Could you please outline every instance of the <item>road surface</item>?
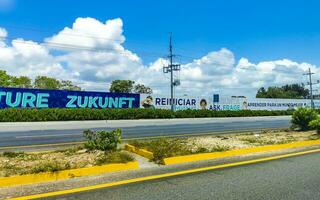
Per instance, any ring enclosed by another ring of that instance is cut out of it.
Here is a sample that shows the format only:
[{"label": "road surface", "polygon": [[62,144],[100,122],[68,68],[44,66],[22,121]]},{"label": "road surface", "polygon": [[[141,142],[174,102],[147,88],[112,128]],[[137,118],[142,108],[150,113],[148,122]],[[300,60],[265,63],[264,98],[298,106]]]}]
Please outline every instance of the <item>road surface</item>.
[{"label": "road surface", "polygon": [[127,139],[159,136],[182,135],[194,134],[215,133],[231,131],[252,130],[274,128],[288,128],[290,125],[290,116],[279,116],[277,117],[259,117],[237,118],[214,118],[192,119],[138,120],[96,121],[55,122],[14,123],[0,123],[0,147],[22,146],[29,145],[50,144],[82,141],[83,137],[82,132],[87,129],[98,130],[111,130],[117,128],[121,128],[123,131],[123,138]]},{"label": "road surface", "polygon": [[74,199],[85,200],[89,199],[100,200],[108,199],[109,200],[165,200],[167,199],[184,200],[206,199],[225,200],[300,200],[304,199],[311,200],[316,200],[320,199],[320,192],[319,188],[320,182],[320,153],[315,153],[296,157],[292,157],[278,160],[217,170],[154,180],[113,187],[87,191],[79,193],[75,193],[62,196],[51,197],[45,199],[54,199],[65,200]]}]

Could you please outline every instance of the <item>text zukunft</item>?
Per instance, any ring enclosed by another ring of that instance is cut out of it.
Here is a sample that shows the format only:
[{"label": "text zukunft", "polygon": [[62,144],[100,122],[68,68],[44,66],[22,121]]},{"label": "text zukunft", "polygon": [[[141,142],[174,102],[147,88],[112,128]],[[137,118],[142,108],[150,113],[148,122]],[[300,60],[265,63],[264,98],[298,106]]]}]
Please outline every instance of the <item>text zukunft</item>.
[{"label": "text zukunft", "polygon": [[[131,97],[106,97],[90,96],[86,96],[68,95],[64,101],[65,105],[61,105],[61,107],[70,108],[132,108],[135,98]],[[36,94],[28,92],[0,92],[0,104],[4,105],[5,103],[6,107],[17,108],[19,107],[24,108],[30,107],[31,108],[49,108],[50,102],[50,93],[38,93]]]}]

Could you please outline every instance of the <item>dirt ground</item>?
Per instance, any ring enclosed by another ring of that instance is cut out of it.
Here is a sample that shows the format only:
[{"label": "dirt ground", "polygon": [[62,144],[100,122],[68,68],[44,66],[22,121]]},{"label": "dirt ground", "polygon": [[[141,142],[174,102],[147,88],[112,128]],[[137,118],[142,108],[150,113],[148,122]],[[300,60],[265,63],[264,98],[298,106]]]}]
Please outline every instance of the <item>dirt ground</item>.
[{"label": "dirt ground", "polygon": [[315,131],[310,131],[302,132],[282,130],[283,131],[266,131],[259,133],[240,134],[236,135],[213,136],[197,137],[189,138],[187,143],[189,147],[192,151],[196,151],[200,148],[209,149],[207,150],[214,149],[218,149],[225,150],[234,149],[247,148],[255,146],[267,145],[288,143],[296,141],[300,141],[316,139],[320,139],[319,135],[316,135]]},{"label": "dirt ground", "polygon": [[86,151],[86,149],[82,149],[75,147],[70,149],[44,153],[35,154],[25,153],[6,152],[0,155],[0,177],[5,177],[15,175],[19,175],[32,173],[49,172],[53,172],[61,170],[89,167],[96,165],[99,165],[107,163],[120,163],[130,161],[130,157],[123,152],[115,152],[106,154],[105,152],[101,151]]}]

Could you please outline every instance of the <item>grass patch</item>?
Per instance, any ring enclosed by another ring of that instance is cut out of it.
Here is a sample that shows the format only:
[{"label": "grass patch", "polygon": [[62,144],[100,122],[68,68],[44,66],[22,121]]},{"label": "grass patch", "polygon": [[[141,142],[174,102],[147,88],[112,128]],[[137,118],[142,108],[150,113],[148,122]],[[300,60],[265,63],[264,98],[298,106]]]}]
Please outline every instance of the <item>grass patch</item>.
[{"label": "grass patch", "polygon": [[134,158],[126,152],[116,150],[111,152],[105,152],[96,150],[94,151],[79,151],[83,149],[82,147],[75,147],[73,148],[36,154],[31,154],[19,152],[20,153],[12,152],[6,152],[0,155],[0,177],[5,177],[18,175],[33,174],[48,172],[52,173],[64,170],[81,168],[86,167],[90,167],[100,165],[116,163],[127,163],[135,160]]},{"label": "grass patch", "polygon": [[130,141],[130,145],[136,146],[134,147],[145,149],[153,153],[154,159],[152,160],[159,164],[163,164],[163,159],[166,158],[177,156],[181,156],[186,155],[203,153],[218,152],[226,151],[230,149],[229,147],[221,145],[216,145],[212,148],[209,149],[204,147],[200,146],[196,148],[192,148],[192,145],[190,145],[188,140],[187,139],[179,138],[175,139],[169,138],[160,138],[162,139],[148,140]]},{"label": "grass patch", "polygon": [[66,155],[66,156],[70,156],[75,154],[79,151],[84,149],[85,148],[81,145],[82,146],[75,146],[70,148],[64,149],[55,150],[54,152],[58,153],[62,153]]},{"label": "grass patch", "polygon": [[153,161],[157,162],[155,163],[163,164],[163,158],[171,157],[181,155],[187,155],[192,153],[192,151],[187,148],[185,140],[181,139],[161,138],[162,139],[150,140],[133,141],[129,143],[136,147],[145,149],[153,153],[154,157]]},{"label": "grass patch", "polygon": [[25,155],[25,153],[23,152],[3,152],[2,155],[3,157],[10,158],[24,157]]},{"label": "grass patch", "polygon": [[67,169],[69,169],[68,165],[63,166],[62,164],[55,161],[47,162],[43,161],[45,162],[40,163],[36,166],[35,166],[29,171],[33,174],[41,173],[46,172],[55,172]]},{"label": "grass patch", "polygon": [[125,152],[121,152],[116,151],[112,152],[106,153],[101,156],[97,158],[95,164],[97,165],[101,165],[113,163],[127,163],[135,160],[134,159],[132,156]]}]

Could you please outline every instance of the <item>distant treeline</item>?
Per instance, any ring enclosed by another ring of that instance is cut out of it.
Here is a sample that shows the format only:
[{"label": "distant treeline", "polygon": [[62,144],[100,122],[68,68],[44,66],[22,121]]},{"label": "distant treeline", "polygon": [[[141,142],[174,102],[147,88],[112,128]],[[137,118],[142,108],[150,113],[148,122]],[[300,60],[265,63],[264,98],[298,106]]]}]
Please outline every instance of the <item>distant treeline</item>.
[{"label": "distant treeline", "polygon": [[309,90],[298,84],[290,84],[292,85],[287,85],[280,87],[268,87],[267,91],[264,87],[261,87],[258,91],[256,95],[256,98],[273,98],[292,99],[304,99],[308,98],[309,94]]},{"label": "distant treeline", "polygon": [[61,81],[57,79],[45,76],[37,76],[33,82],[30,77],[24,76],[13,76],[9,75],[6,71],[2,70],[0,70],[0,87],[8,87],[27,88],[48,89],[55,89],[68,90],[79,91],[82,89],[78,86],[74,85],[71,81],[63,80]]}]

